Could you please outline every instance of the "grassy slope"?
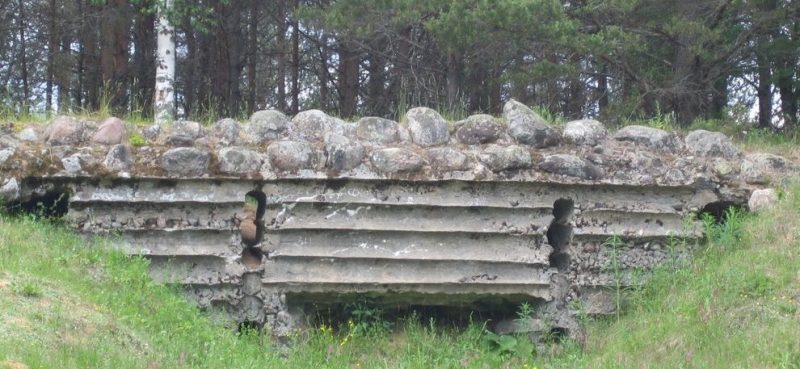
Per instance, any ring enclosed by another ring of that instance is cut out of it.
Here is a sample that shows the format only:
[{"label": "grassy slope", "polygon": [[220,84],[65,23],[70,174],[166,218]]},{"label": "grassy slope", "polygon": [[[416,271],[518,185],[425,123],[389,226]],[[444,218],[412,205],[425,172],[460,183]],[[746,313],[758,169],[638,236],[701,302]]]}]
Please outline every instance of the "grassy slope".
[{"label": "grassy slope", "polygon": [[736,217],[723,226],[710,228],[710,240],[691,265],[683,269],[658,271],[647,287],[628,296],[625,313],[618,319],[590,322],[584,352],[571,343],[551,354],[529,355],[531,346],[520,343],[510,352],[502,353],[486,345],[479,325],[460,331],[431,328],[429,324],[410,319],[394,332],[367,336],[344,331],[336,333],[317,328],[282,355],[267,340],[255,334],[237,335],[187,303],[177,290],[155,284],[147,277],[145,261],[106,251],[107,240],[87,241],[58,225],[26,218],[0,218],[0,368],[17,366],[36,368],[174,368],[182,367],[280,368],[404,368],[461,367],[484,368],[509,367],[608,368],[800,368],[800,186],[786,192],[780,206],[764,215]]}]

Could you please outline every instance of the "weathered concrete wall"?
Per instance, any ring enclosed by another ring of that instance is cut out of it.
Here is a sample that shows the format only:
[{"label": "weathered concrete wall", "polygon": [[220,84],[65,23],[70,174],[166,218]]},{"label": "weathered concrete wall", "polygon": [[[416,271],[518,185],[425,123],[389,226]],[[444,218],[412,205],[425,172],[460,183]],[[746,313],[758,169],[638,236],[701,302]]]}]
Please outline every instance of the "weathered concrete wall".
[{"label": "weathered concrete wall", "polygon": [[[710,204],[745,205],[751,192],[796,169],[790,162],[771,154],[743,154],[723,135],[698,130],[684,137],[647,127],[629,126],[610,136],[601,123],[589,120],[570,122],[562,129],[552,127],[526,107],[513,101],[506,104],[503,120],[480,115],[450,125],[429,108],[412,108],[403,124],[379,118],[365,118],[350,124],[316,111],[302,112],[291,121],[278,111],[256,112],[247,125],[224,119],[208,130],[192,121],[134,131],[134,144],[126,138],[131,130],[114,118],[98,126],[61,117],[46,127],[32,127],[0,136],[0,193],[12,205],[52,192],[68,195],[67,219],[80,232],[116,234],[124,251],[149,257],[155,277],[187,286],[200,305],[228,309],[237,320],[267,324],[280,333],[294,325],[298,308],[311,304],[334,304],[361,293],[387,304],[472,306],[481,308],[531,302],[552,318],[558,328],[574,329],[570,300],[581,300],[589,313],[606,313],[614,306],[607,293],[612,285],[636,283],[636,272],[667,261],[685,259],[701,230],[688,216]],[[623,244],[615,251],[607,241],[617,235]],[[256,199],[247,206],[245,196]],[[620,270],[610,269],[616,260]]]}]

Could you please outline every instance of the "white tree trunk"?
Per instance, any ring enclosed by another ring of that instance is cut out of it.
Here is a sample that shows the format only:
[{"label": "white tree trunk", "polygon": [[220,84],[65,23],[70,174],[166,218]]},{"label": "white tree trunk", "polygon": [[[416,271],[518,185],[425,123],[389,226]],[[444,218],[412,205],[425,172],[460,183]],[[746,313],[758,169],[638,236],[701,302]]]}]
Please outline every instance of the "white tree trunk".
[{"label": "white tree trunk", "polygon": [[157,27],[157,36],[156,75],[154,110],[155,123],[159,125],[171,123],[175,118],[176,113],[174,84],[175,76],[175,31],[173,25],[171,25],[167,17],[166,12],[172,5],[172,0],[162,0],[163,2],[159,8]]}]

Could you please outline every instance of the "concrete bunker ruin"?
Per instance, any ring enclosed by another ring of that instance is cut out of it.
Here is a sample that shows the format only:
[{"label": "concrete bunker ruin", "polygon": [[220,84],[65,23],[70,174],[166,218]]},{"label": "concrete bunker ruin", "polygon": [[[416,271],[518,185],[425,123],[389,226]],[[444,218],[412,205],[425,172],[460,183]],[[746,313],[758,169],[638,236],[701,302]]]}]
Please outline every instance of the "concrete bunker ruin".
[{"label": "concrete bunker ruin", "polygon": [[[609,237],[617,237],[624,245],[617,251],[622,275],[649,268],[675,257],[689,257],[694,241],[702,236],[698,222],[686,222],[688,215],[721,204],[744,205],[751,191],[766,186],[777,171],[786,172],[791,165],[767,154],[744,155],[714,132],[698,131],[717,140],[690,140],[650,127],[628,126],[611,136],[598,121],[570,121],[562,131],[545,125],[528,107],[512,101],[507,104],[502,121],[475,116],[449,126],[433,109],[412,108],[404,124],[372,117],[350,124],[316,111],[302,112],[291,120],[276,111],[257,112],[246,125],[226,119],[207,129],[194,122],[177,122],[169,128],[151,127],[138,132],[146,138],[146,146],[93,144],[87,140],[92,124],[60,116],[50,124],[61,128],[38,132],[43,138],[25,141],[12,137],[1,142],[14,142],[12,154],[0,167],[0,194],[8,204],[22,208],[38,202],[57,204],[54,214],[85,234],[117,234],[120,249],[150,258],[153,278],[182,285],[201,307],[228,311],[232,319],[247,327],[267,327],[277,335],[287,334],[311,314],[336,309],[362,297],[391,310],[424,307],[446,311],[474,311],[492,317],[509,316],[525,301],[551,320],[553,329],[566,334],[575,328],[573,305],[582,304],[588,314],[607,314],[614,308],[608,293],[616,281],[609,271]],[[171,136],[195,137],[190,146],[172,146]],[[675,250],[667,246],[676,236],[685,241],[686,248]],[[706,144],[729,145],[726,150],[705,150],[694,146]],[[43,150],[57,153],[56,160],[35,160]],[[75,134],[70,140],[53,139],[53,134]],[[741,169],[729,169],[741,160]]]}]

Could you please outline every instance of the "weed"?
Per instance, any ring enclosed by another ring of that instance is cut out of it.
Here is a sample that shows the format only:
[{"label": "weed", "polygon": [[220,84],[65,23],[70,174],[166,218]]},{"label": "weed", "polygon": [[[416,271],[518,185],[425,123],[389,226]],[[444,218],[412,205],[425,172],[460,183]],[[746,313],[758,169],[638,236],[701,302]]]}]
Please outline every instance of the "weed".
[{"label": "weed", "polygon": [[36,298],[41,297],[43,293],[42,288],[37,284],[31,281],[27,281],[19,282],[14,284],[12,289],[14,293],[25,297]]},{"label": "weed", "polygon": [[348,330],[354,335],[361,336],[378,335],[387,333],[391,327],[391,323],[384,319],[383,314],[383,309],[379,307],[367,300],[364,300],[359,302],[347,305],[344,310],[349,311],[351,317],[348,323]]},{"label": "weed", "polygon": [[615,311],[617,320],[619,320],[621,311],[622,299],[622,294],[624,274],[620,261],[620,250],[625,244],[620,237],[616,235],[612,235],[604,242],[603,246],[609,249],[609,254],[610,264],[608,268],[612,275],[613,280]]},{"label": "weed", "polygon": [[146,141],[144,137],[138,132],[135,131],[130,134],[129,139],[129,143],[134,147],[140,147],[146,145]]}]

